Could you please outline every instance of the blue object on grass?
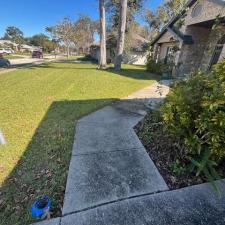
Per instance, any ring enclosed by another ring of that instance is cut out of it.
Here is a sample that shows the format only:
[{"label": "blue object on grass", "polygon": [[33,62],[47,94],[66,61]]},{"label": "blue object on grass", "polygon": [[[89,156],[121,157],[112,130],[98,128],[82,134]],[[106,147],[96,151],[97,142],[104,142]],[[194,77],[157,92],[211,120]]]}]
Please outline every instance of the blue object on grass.
[{"label": "blue object on grass", "polygon": [[43,196],[39,198],[33,203],[33,204],[31,209],[32,217],[35,218],[43,216],[46,212],[47,211],[50,209],[51,205],[51,199],[47,196]]}]

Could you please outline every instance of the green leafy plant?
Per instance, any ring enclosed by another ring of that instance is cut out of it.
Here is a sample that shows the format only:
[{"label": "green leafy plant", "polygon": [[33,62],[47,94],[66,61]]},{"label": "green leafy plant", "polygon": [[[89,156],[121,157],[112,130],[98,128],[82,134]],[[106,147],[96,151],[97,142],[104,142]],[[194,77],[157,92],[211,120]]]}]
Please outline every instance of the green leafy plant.
[{"label": "green leafy plant", "polygon": [[185,166],[181,164],[181,163],[178,159],[176,160],[172,163],[171,162],[170,168],[172,172],[178,175],[180,175],[184,173],[185,171],[186,173],[186,169]]},{"label": "green leafy plant", "polygon": [[148,71],[155,74],[162,75],[164,73],[171,72],[172,70],[173,65],[168,63],[165,63],[161,61],[156,62],[155,60],[150,57],[152,56],[149,56],[147,60],[146,69]]},{"label": "green leafy plant", "polygon": [[219,174],[217,173],[215,169],[221,160],[225,158],[225,79],[225,60],[215,66],[212,72],[207,74],[199,73],[189,77],[185,80],[179,81],[174,84],[166,100],[165,104],[161,107],[161,111],[165,125],[166,130],[183,140],[187,150],[187,157],[192,165],[192,170],[196,172],[196,176],[203,174],[210,182],[220,178]]}]

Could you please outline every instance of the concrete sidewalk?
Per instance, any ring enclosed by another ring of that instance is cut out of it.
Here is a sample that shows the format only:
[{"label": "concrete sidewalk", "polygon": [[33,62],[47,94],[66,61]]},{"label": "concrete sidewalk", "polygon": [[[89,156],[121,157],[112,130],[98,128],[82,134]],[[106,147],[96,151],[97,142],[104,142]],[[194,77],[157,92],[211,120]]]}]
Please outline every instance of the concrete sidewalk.
[{"label": "concrete sidewalk", "polygon": [[[175,191],[169,191],[165,182],[134,132],[133,127],[142,119],[149,109],[149,102],[154,104],[162,100],[169,91],[168,82],[163,80],[162,82],[154,84],[131,95],[122,100],[86,116],[79,120],[76,127],[76,131],[65,194],[62,217],[38,223],[37,225],[137,225],[160,225],[207,224],[222,224],[225,220],[225,199],[218,200],[208,184],[200,185]],[[214,215],[209,215],[211,211]]]},{"label": "concrete sidewalk", "polygon": [[[148,110],[147,104],[143,104],[143,101],[148,101],[151,96],[157,97],[156,89],[159,84],[155,83],[150,91],[145,92],[145,96],[142,94],[136,93],[122,100],[86,116],[79,120],[76,127],[75,141],[73,147],[72,155],[65,194],[63,212],[63,216],[85,210],[105,204],[118,201],[132,197],[155,193],[168,190],[167,186],[151,159],[150,159],[143,146],[134,132],[133,128],[144,116]],[[168,90],[168,86],[164,86],[165,92],[163,96],[157,95],[161,99]]]},{"label": "concrete sidewalk", "polygon": [[212,189],[210,184],[203,184],[177,190],[173,191],[169,191],[127,199],[109,204],[107,204],[63,217],[61,220],[61,225],[225,225],[225,196],[224,185],[218,184],[223,191],[223,198],[219,199],[218,197]]}]

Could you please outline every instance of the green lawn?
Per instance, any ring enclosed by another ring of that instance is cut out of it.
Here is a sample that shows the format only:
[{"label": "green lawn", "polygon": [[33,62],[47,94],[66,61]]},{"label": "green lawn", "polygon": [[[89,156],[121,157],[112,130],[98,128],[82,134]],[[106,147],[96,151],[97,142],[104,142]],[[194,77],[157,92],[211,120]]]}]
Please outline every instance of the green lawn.
[{"label": "green lawn", "polygon": [[47,194],[51,196],[53,200],[53,212],[55,217],[60,214],[60,204],[62,204],[65,185],[74,135],[74,131],[76,120],[82,116],[108,104],[114,100],[125,96],[137,90],[150,84],[154,81],[151,75],[146,72],[142,67],[127,66],[118,74],[112,70],[102,71],[96,69],[96,65],[92,64],[73,64],[69,62],[45,64],[40,66],[17,70],[12,72],[0,74],[0,127],[3,131],[8,142],[7,146],[0,146],[0,183],[1,187],[0,194],[0,225],[14,225],[19,224],[24,225],[29,224],[34,221],[30,218],[29,210],[32,202],[39,196],[43,194]]}]

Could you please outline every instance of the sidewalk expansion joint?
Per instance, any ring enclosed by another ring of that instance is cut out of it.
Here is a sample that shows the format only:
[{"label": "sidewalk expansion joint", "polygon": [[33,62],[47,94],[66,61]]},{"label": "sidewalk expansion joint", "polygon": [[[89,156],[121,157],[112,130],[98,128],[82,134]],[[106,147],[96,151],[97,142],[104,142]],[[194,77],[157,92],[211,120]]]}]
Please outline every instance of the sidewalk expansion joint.
[{"label": "sidewalk expansion joint", "polygon": [[78,213],[84,212],[90,210],[95,209],[102,206],[108,205],[119,202],[126,201],[126,200],[138,198],[146,196],[150,196],[156,194],[158,194],[164,192],[168,192],[171,190],[163,190],[161,191],[157,191],[143,194],[139,195],[132,196],[128,197],[115,200],[107,202],[92,206],[79,210],[77,210],[67,213],[63,215],[62,216],[61,218],[71,215]]},{"label": "sidewalk expansion joint", "polygon": [[137,150],[136,151],[143,149],[143,147],[133,147],[135,148],[121,149],[116,149],[108,151],[100,151],[92,152],[77,154],[72,154],[72,156],[78,156],[93,155],[97,155],[102,153],[103,154],[111,153],[116,152],[130,151],[134,150],[133,151]]}]

